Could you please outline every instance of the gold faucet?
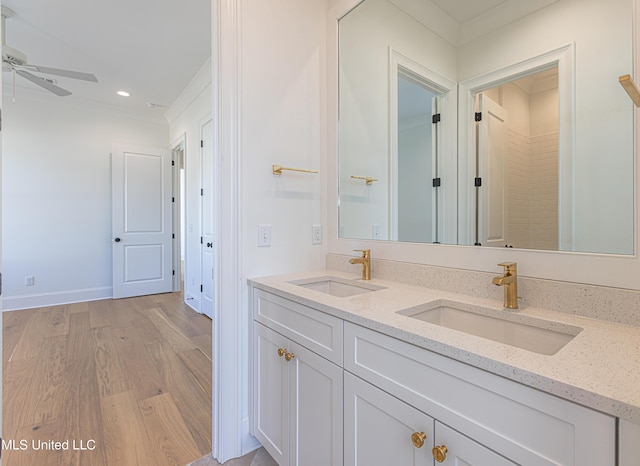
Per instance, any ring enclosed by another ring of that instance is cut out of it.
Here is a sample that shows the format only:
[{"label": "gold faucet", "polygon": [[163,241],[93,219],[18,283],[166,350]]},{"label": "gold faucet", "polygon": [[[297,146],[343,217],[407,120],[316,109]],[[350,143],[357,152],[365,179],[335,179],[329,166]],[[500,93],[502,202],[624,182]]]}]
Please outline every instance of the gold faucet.
[{"label": "gold faucet", "polygon": [[364,250],[353,250],[356,252],[362,252],[362,257],[355,258],[351,258],[348,263],[355,264],[363,264],[363,269],[362,280],[371,280],[371,274],[370,253],[370,249],[366,249]]},{"label": "gold faucet", "polygon": [[501,263],[497,265],[504,267],[504,273],[500,276],[493,278],[492,283],[498,286],[504,286],[504,307],[510,309],[518,309],[517,282],[517,263],[510,262],[508,263]]}]

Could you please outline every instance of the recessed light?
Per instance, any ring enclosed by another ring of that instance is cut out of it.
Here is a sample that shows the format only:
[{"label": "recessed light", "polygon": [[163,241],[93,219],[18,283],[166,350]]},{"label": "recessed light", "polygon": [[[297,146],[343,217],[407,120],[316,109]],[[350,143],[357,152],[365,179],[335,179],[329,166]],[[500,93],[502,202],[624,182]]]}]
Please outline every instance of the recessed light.
[{"label": "recessed light", "polygon": [[131,94],[125,91],[117,91],[117,94],[124,97],[129,97],[130,95]]}]

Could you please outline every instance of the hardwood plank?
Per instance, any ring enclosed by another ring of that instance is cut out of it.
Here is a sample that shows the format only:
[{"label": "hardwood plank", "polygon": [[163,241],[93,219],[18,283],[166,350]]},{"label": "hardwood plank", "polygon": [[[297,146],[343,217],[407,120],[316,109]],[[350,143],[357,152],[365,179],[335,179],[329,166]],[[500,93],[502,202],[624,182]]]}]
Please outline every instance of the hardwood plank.
[{"label": "hardwood plank", "polygon": [[91,330],[93,340],[94,354],[96,365],[96,371],[100,394],[104,397],[110,396],[121,392],[130,390],[131,384],[126,375],[122,359],[124,355],[118,354],[117,350],[114,346],[113,335],[113,329],[106,327],[99,327]]},{"label": "hardwood plank", "polygon": [[[204,323],[189,316],[184,312],[175,312],[175,305],[171,303],[160,303],[158,308],[162,310],[165,316],[187,337],[193,337],[207,332]],[[208,326],[211,326],[211,321],[205,317],[208,322]]]},{"label": "hardwood plank", "polygon": [[69,315],[69,330],[67,344],[67,360],[72,361],[93,355],[93,347],[91,335],[90,318],[88,311],[74,313]]},{"label": "hardwood plank", "polygon": [[98,301],[94,301],[87,303],[89,311],[91,328],[95,328],[102,327],[110,325],[109,316],[110,310],[110,306],[114,300],[100,300]]},{"label": "hardwood plank", "polygon": [[157,369],[152,358],[144,344],[140,342],[135,328],[117,328],[113,330],[116,343],[119,347],[117,352],[128,356],[123,359],[125,371],[130,384],[136,395],[136,399],[139,400],[165,393],[167,389],[160,374]]},{"label": "hardwood plank", "polygon": [[164,340],[164,336],[158,331],[149,318],[144,315],[139,314],[139,315],[136,319],[132,321],[133,326],[137,331],[140,341],[144,344],[157,343]]},{"label": "hardwood plank", "polygon": [[196,336],[191,338],[191,339],[198,347],[200,349],[207,355],[210,360],[212,359],[212,336],[210,332],[209,334],[205,334]]},{"label": "hardwood plank", "polygon": [[202,455],[211,451],[212,426],[210,417],[204,417],[201,413],[212,413],[212,403],[211,392],[205,391],[191,371],[186,367],[167,341],[147,346],[161,374],[169,392],[173,395],[175,403],[182,414],[186,424]]},{"label": "hardwood plank", "polygon": [[56,336],[67,335],[69,330],[69,314],[67,313],[66,306],[55,306],[50,309],[49,314],[49,326],[47,336]]},{"label": "hardwood plank", "polygon": [[3,437],[7,439],[16,438],[16,434],[19,428],[22,427],[22,415],[29,399],[28,397],[32,379],[38,365],[38,361],[34,358],[13,361],[3,365],[3,391],[2,396],[3,400],[2,425],[2,429]]},{"label": "hardwood plank", "polygon": [[39,310],[29,320],[18,342],[15,347],[13,352],[9,358],[9,361],[32,358],[37,357],[40,351],[40,346],[37,342],[41,342],[47,335],[49,331],[50,317],[49,311]]},{"label": "hardwood plank", "polygon": [[181,332],[179,328],[171,321],[161,309],[157,308],[153,308],[142,311],[142,313],[148,317],[167,342],[172,346],[176,352],[187,351],[196,348],[195,344]]},{"label": "hardwood plank", "polygon": [[87,312],[89,311],[89,307],[88,302],[81,302],[77,303],[71,303],[65,306],[66,311],[70,314],[78,313]]},{"label": "hardwood plank", "polygon": [[72,451],[63,464],[71,466],[80,466],[88,464],[95,466],[107,466],[102,410],[96,374],[96,367],[94,357],[90,355],[69,362],[66,371],[68,387],[64,394],[64,429],[66,439],[75,440],[77,445],[91,446],[89,442],[93,442],[94,449],[86,451]]},{"label": "hardwood plank", "polygon": [[212,360],[198,348],[192,350],[176,353],[185,366],[193,375],[205,392],[211,393],[212,387]]},{"label": "hardwood plank", "polygon": [[62,414],[65,408],[61,401],[67,386],[65,370],[66,366],[66,349],[67,335],[47,337],[39,347],[40,353],[37,359],[27,396],[28,401],[24,406],[20,426],[34,425],[54,420]]},{"label": "hardwood plank", "polygon": [[24,310],[2,312],[3,335],[10,333],[22,333],[26,327],[27,323],[33,316],[39,312],[39,309],[28,309]]},{"label": "hardwood plank", "polygon": [[144,422],[133,391],[129,390],[106,397],[101,400],[101,405],[104,422],[105,456],[108,465],[162,465],[161,457],[152,448],[147,448],[150,444],[148,436],[144,426]]},{"label": "hardwood plank", "polygon": [[150,440],[150,448],[160,453],[164,460],[162,464],[182,466],[195,459],[199,458],[201,454],[192,437],[170,393],[160,395],[148,398],[139,402],[143,417],[143,421]]}]

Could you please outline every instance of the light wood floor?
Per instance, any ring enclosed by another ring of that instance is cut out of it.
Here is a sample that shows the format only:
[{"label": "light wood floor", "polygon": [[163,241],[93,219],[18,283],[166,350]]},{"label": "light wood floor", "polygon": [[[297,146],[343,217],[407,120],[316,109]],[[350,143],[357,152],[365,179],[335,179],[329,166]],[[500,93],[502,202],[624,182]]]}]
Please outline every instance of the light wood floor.
[{"label": "light wood floor", "polygon": [[[183,303],[181,292],[137,298],[98,301],[46,308],[7,312],[3,316],[3,441],[14,440],[18,449],[25,439],[26,450],[4,450],[2,456],[3,466],[36,465],[143,466],[184,465],[211,452],[211,320],[193,311]],[[35,451],[33,442],[69,441],[68,449]],[[94,450],[73,450],[74,440],[76,448],[96,446]]]}]

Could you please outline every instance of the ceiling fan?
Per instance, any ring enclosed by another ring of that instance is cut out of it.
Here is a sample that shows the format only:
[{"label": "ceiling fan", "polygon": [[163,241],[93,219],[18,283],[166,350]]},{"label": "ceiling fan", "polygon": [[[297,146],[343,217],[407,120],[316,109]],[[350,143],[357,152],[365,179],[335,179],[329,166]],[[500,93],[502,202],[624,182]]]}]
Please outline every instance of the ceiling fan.
[{"label": "ceiling fan", "polygon": [[20,51],[6,45],[6,32],[5,23],[7,18],[10,18],[16,14],[9,8],[2,6],[1,11],[2,43],[2,67],[3,71],[12,71],[16,74],[24,78],[54,94],[61,97],[71,95],[71,92],[56,85],[54,80],[47,78],[35,75],[32,72],[47,74],[93,82],[98,82],[96,76],[90,73],[86,73],[55,68],[40,66],[29,64],[26,55]]}]

